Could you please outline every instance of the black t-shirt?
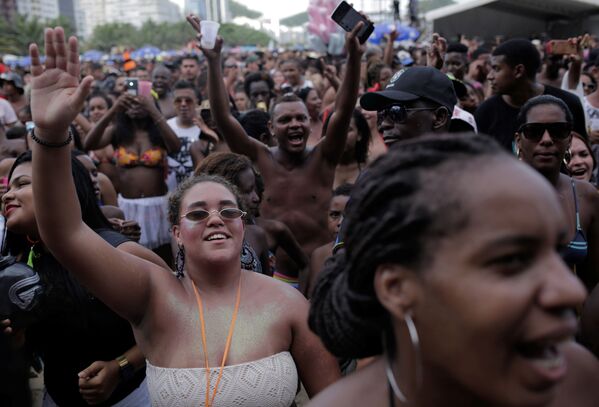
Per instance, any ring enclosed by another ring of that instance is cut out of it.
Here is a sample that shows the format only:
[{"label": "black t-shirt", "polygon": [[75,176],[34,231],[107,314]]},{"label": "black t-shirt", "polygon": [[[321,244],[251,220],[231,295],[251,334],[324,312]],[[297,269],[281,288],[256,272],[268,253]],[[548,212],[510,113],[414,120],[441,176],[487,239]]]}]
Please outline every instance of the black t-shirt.
[{"label": "black t-shirt", "polygon": [[[41,356],[44,363],[44,383],[49,394],[59,406],[89,407],[79,394],[78,373],[96,361],[111,361],[135,345],[132,330],[128,322],[116,314],[100,301],[91,296],[51,255],[44,253],[36,261],[34,266],[45,286],[45,295],[40,304],[39,320],[28,328],[27,335],[28,345]],[[98,406],[109,406],[121,400],[139,386],[146,374],[142,369],[130,380],[119,384],[109,399]],[[107,242],[116,247],[129,240],[122,235],[112,230],[103,229],[95,231]],[[110,270],[106,270],[106,278],[110,278]]]},{"label": "black t-shirt", "polygon": [[[482,103],[475,112],[475,117],[478,127],[479,133],[490,135],[509,151],[512,151],[512,144],[517,127],[516,121],[518,113],[520,109],[512,107],[505,102],[501,95],[495,95]],[[576,95],[564,90],[550,86],[545,85],[544,94],[557,97],[564,101],[569,108],[573,116],[574,131],[586,137],[585,119],[584,112],[580,99]]]}]

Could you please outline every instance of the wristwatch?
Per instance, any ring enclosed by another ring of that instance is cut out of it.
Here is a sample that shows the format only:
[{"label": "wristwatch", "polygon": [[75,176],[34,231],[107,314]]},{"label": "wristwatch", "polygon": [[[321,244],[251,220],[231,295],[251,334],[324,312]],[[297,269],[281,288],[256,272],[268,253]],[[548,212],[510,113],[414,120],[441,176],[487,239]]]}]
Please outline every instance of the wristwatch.
[{"label": "wristwatch", "polygon": [[120,369],[120,374],[122,381],[126,381],[132,378],[135,374],[135,370],[131,363],[128,360],[125,355],[121,355],[116,358],[115,359],[119,365]]}]

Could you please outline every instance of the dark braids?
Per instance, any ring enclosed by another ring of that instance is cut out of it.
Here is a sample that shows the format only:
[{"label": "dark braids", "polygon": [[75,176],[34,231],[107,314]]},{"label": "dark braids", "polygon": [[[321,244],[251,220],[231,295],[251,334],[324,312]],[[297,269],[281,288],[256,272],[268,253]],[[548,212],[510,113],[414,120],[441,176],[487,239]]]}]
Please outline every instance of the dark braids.
[{"label": "dark braids", "polygon": [[389,317],[375,295],[373,283],[377,266],[384,264],[400,264],[417,270],[423,268],[441,237],[457,232],[467,224],[469,218],[462,208],[459,192],[454,192],[441,180],[464,172],[468,163],[479,162],[476,158],[494,156],[509,157],[491,138],[466,134],[456,135],[430,136],[399,143],[370,167],[354,188],[346,212],[347,231],[344,249],[340,251],[326,263],[312,296],[309,322],[311,329],[319,335],[328,349],[338,357],[362,358],[382,353],[382,333],[386,331],[389,324]]}]

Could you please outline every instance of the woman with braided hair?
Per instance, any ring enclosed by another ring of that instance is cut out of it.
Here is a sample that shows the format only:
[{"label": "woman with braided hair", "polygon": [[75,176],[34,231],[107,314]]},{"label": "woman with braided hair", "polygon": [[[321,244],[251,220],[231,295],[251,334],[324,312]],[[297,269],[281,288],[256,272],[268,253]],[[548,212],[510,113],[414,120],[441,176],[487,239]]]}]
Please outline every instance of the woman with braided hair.
[{"label": "woman with braided hair", "polygon": [[591,354],[572,340],[577,323],[572,310],[584,300],[585,289],[563,262],[557,249],[567,240],[564,216],[553,188],[541,175],[502,151],[501,147],[489,138],[470,135],[428,136],[398,144],[369,168],[352,191],[353,203],[346,214],[347,232],[344,248],[328,261],[312,296],[309,324],[333,354],[339,357],[360,358],[380,355],[373,363],[332,386],[316,398],[310,406],[536,406],[593,406],[599,398],[597,382],[599,364]]}]

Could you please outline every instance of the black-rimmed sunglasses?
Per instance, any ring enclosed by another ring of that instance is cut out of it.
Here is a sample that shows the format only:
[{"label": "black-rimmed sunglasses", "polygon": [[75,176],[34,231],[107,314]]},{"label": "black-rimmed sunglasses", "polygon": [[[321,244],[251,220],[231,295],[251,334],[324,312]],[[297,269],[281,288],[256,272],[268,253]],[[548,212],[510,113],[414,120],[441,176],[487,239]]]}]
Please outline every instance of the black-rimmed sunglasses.
[{"label": "black-rimmed sunglasses", "polygon": [[523,125],[518,129],[518,133],[522,134],[527,139],[534,142],[539,142],[542,138],[546,130],[549,134],[550,138],[554,141],[562,141],[566,139],[570,136],[572,129],[571,124],[566,122],[555,122],[553,123],[528,123]]},{"label": "black-rimmed sunglasses", "polygon": [[392,105],[382,110],[377,112],[377,124],[380,126],[385,119],[388,118],[393,122],[398,123],[403,123],[408,117],[409,112],[418,111],[435,110],[438,108],[408,108],[402,105]]}]

